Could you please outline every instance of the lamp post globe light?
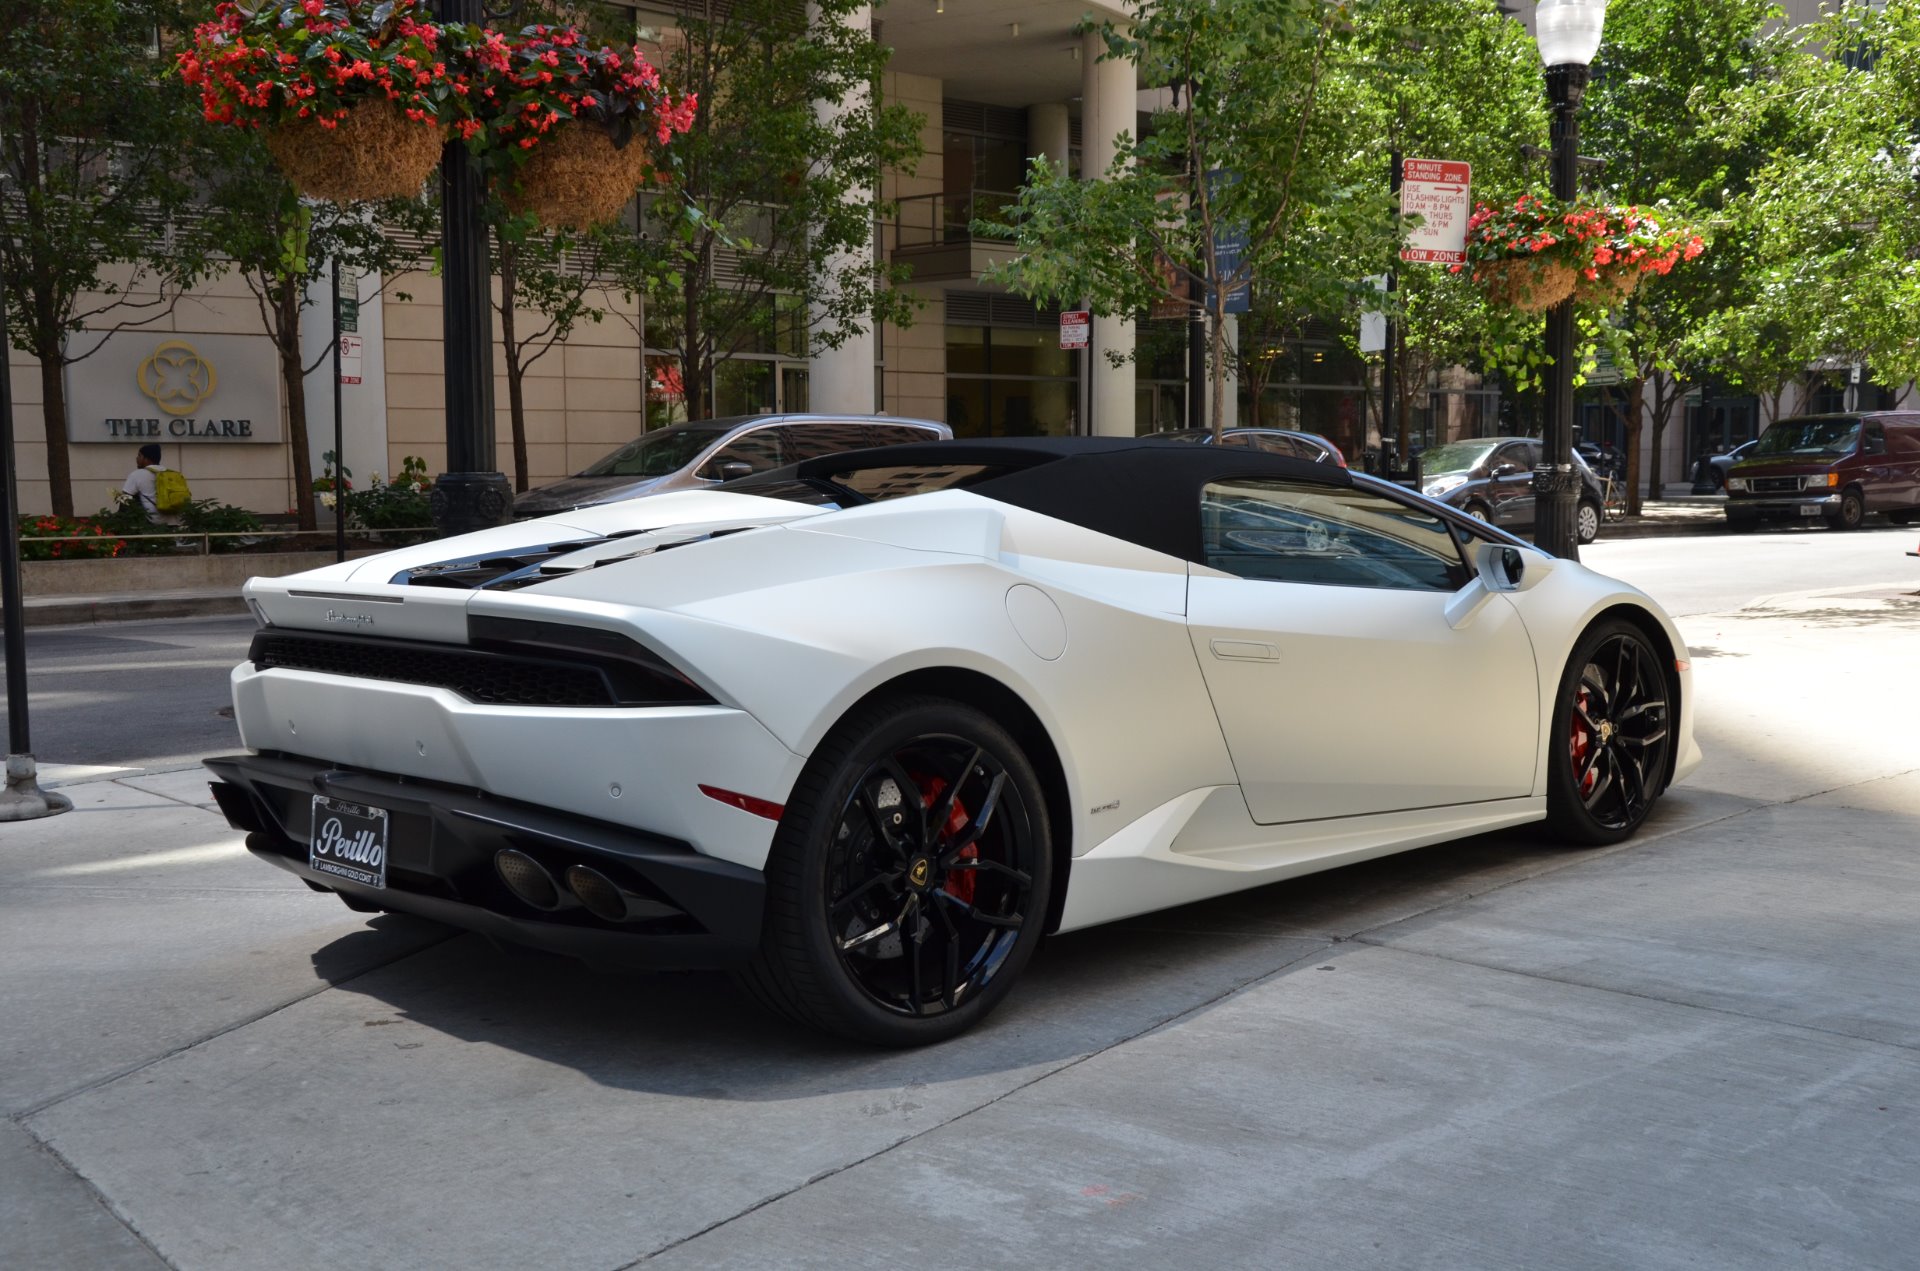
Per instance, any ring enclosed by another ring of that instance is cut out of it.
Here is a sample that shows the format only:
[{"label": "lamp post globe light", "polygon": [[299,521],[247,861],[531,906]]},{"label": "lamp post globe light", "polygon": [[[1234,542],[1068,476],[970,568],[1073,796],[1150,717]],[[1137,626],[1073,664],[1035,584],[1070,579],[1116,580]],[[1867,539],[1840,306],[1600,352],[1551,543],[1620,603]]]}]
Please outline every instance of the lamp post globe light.
[{"label": "lamp post globe light", "polygon": [[[1545,71],[1551,114],[1551,190],[1556,200],[1566,202],[1577,196],[1578,146],[1577,111],[1589,79],[1590,65],[1601,41],[1607,0],[1540,0],[1535,13],[1536,36]],[[1574,343],[1573,301],[1570,297],[1554,305],[1546,315],[1546,346],[1552,368],[1545,384],[1544,460],[1533,476],[1536,499],[1536,543],[1556,555],[1578,559],[1575,519],[1581,482],[1572,459]]]}]

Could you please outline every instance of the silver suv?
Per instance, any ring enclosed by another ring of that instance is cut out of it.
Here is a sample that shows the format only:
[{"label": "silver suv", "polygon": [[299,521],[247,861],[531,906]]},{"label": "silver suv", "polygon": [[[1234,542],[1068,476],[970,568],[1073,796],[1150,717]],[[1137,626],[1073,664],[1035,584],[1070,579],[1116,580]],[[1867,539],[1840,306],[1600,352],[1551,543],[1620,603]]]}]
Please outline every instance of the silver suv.
[{"label": "silver suv", "polygon": [[650,431],[592,464],[577,475],[521,494],[514,500],[513,515],[519,519],[546,516],[577,508],[677,490],[696,489],[833,453],[901,443],[951,439],[950,427],[934,421],[886,417],[779,414],[732,417],[684,423]]}]

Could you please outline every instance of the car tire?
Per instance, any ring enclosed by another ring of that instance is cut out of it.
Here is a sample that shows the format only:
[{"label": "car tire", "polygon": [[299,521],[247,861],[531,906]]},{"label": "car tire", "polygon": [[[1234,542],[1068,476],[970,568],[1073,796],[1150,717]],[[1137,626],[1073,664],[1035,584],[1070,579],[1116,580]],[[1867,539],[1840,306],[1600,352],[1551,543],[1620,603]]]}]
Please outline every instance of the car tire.
[{"label": "car tire", "polygon": [[1600,505],[1589,500],[1581,500],[1576,511],[1576,530],[1577,540],[1580,545],[1592,544],[1598,537],[1604,513]]},{"label": "car tire", "polygon": [[1592,847],[1620,842],[1638,830],[1663,790],[1671,767],[1676,687],[1652,638],[1637,624],[1618,619],[1598,623],[1583,634],[1567,664],[1556,692],[1549,741],[1547,804],[1549,828],[1568,843]]},{"label": "car tire", "polygon": [[1051,848],[1047,808],[1037,773],[1015,739],[993,719],[971,706],[943,698],[901,695],[864,704],[835,727],[810,758],[786,806],[766,865],[766,906],[761,946],[737,978],[752,996],[781,1016],[834,1035],[877,1046],[912,1047],[946,1040],[977,1024],[1005,997],[1040,940],[1050,898]]},{"label": "car tire", "polygon": [[1832,529],[1846,531],[1859,529],[1864,522],[1866,515],[1865,500],[1858,488],[1848,488],[1842,494],[1838,512],[1826,516],[1827,525]]},{"label": "car tire", "polygon": [[1469,517],[1484,523],[1491,523],[1491,511],[1486,503],[1475,501],[1467,503],[1462,509]]}]

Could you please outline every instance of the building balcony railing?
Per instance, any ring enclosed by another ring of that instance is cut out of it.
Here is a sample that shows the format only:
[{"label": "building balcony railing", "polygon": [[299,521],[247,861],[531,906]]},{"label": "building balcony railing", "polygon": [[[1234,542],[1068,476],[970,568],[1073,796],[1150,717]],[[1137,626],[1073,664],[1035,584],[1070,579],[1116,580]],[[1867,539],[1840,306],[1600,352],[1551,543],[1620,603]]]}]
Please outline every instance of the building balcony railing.
[{"label": "building balcony railing", "polygon": [[1004,220],[1008,210],[1018,199],[1018,193],[972,189],[961,191],[942,191],[898,199],[893,220],[895,251],[909,251],[968,243],[980,237],[992,242],[1007,241],[999,237],[976,234],[972,225],[979,219]]}]

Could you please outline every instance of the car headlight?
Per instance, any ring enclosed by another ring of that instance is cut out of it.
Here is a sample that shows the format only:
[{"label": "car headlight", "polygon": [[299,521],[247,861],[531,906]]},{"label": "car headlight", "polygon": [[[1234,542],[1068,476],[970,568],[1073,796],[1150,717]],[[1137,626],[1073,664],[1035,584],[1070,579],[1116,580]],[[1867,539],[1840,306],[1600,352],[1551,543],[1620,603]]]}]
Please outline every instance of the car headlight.
[{"label": "car headlight", "polygon": [[1747,489],[1747,479],[1730,477],[1726,482],[1726,489],[1730,492],[1745,492]]},{"label": "car headlight", "polygon": [[1423,492],[1430,497],[1442,497],[1466,483],[1467,477],[1460,475],[1447,475],[1428,480],[1423,485]]}]

